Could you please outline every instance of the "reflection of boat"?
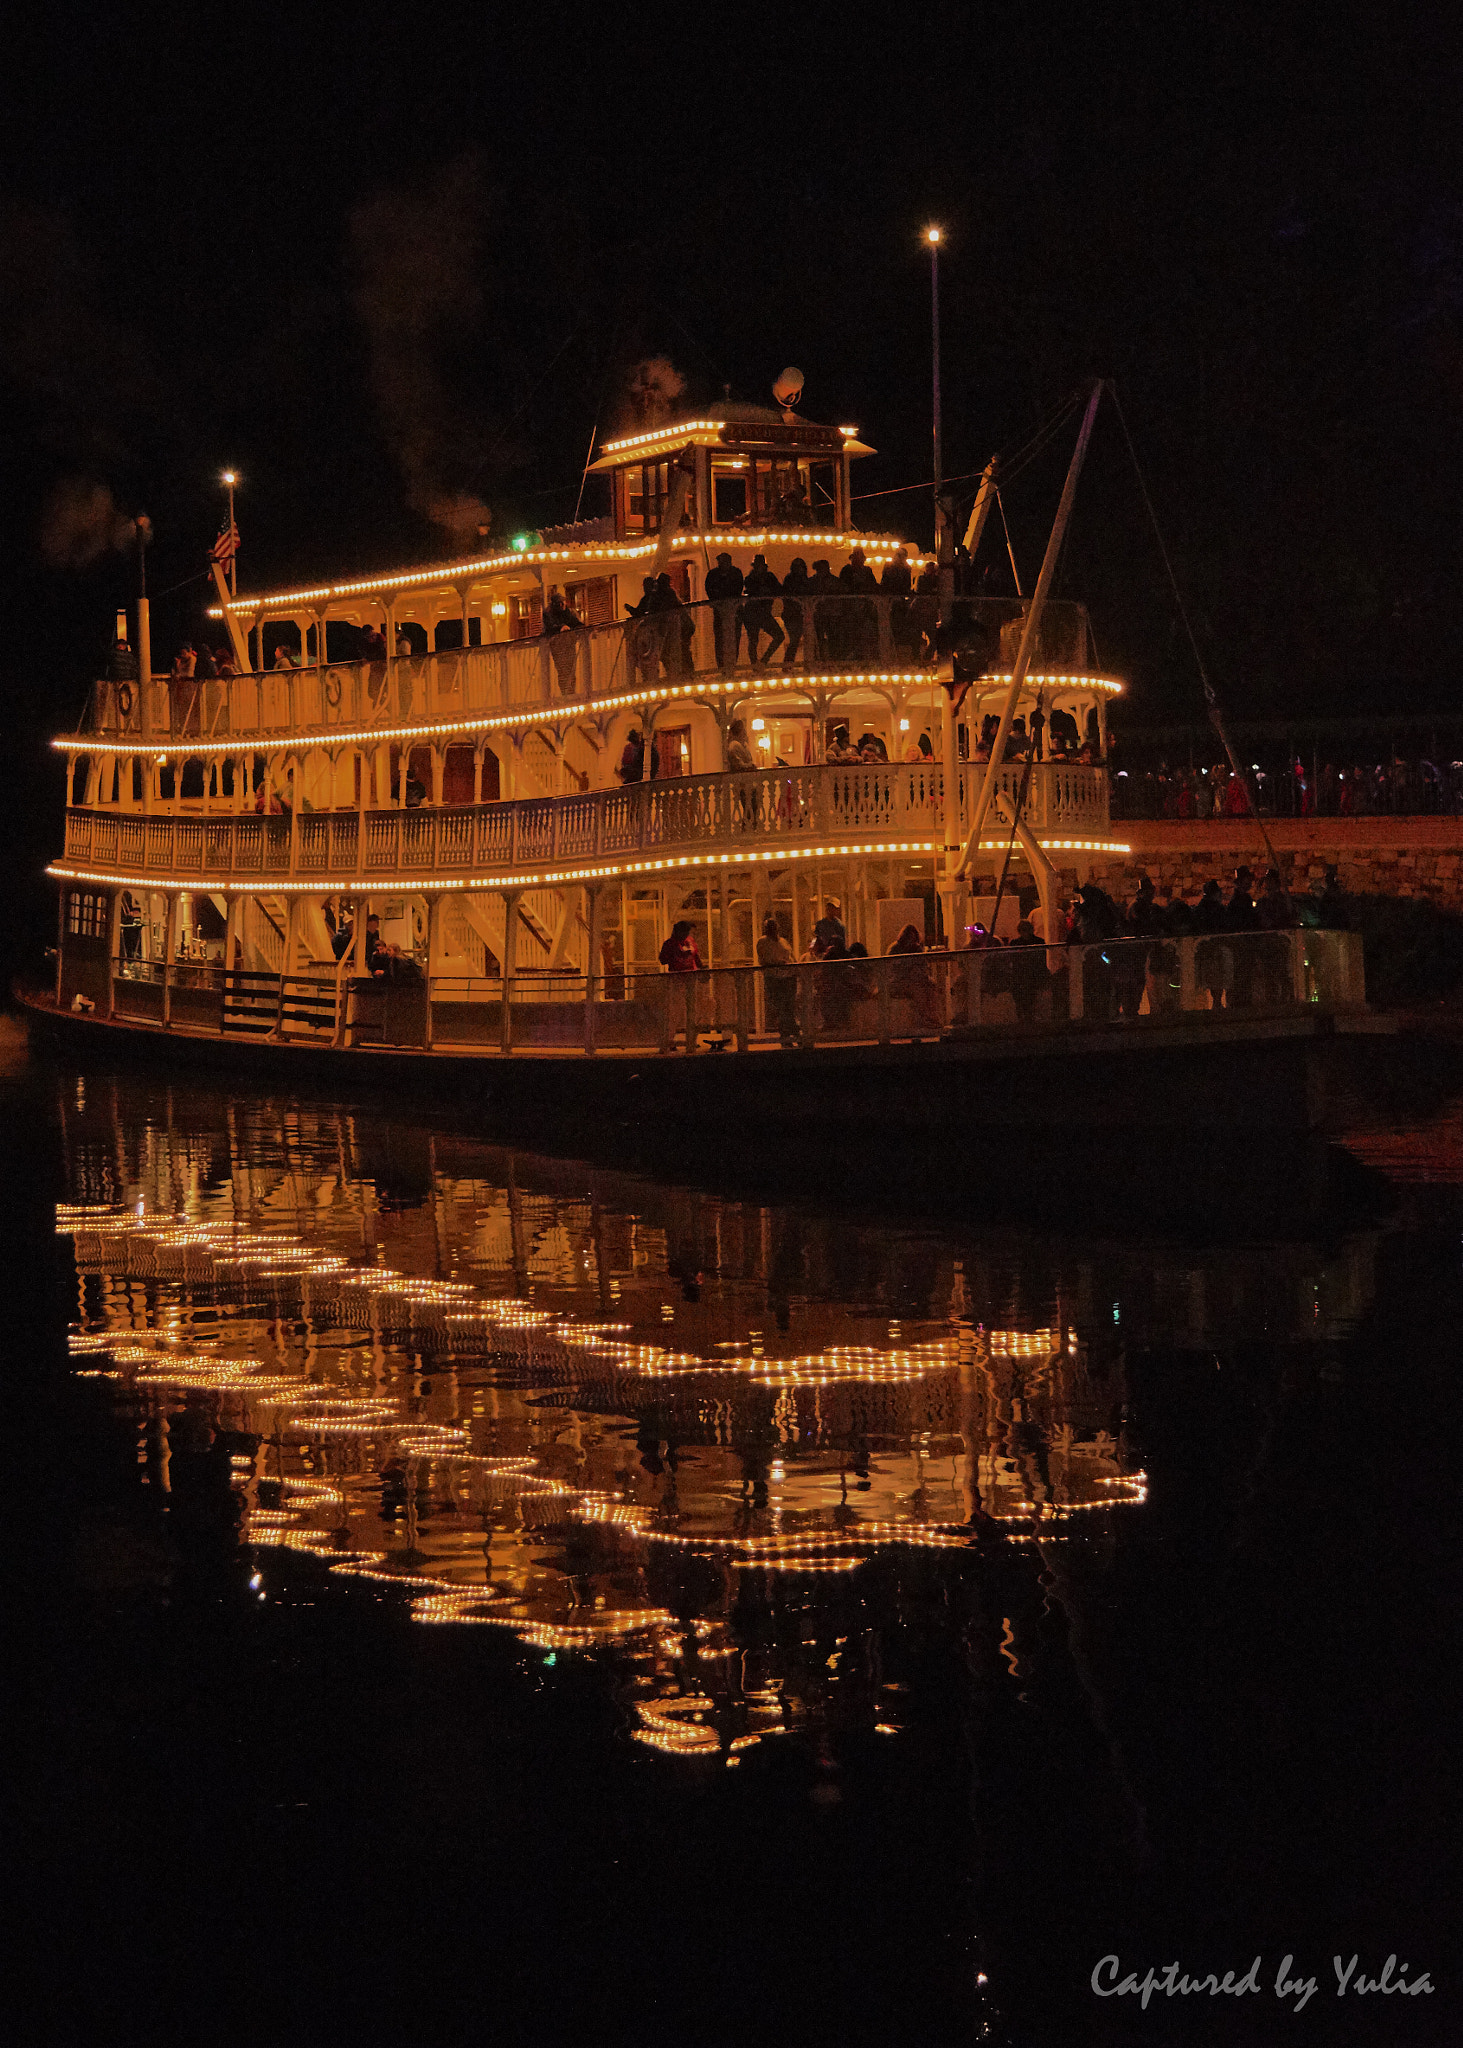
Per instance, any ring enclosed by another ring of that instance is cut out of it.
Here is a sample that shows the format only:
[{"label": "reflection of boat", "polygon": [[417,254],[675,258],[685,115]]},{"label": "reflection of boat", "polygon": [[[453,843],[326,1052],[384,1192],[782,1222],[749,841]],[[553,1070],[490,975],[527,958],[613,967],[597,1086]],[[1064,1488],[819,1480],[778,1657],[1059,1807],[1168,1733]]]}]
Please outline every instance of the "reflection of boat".
[{"label": "reflection of boat", "polygon": [[[187,1057],[264,1058],[389,1075],[480,1069],[495,1090],[588,1106],[651,1061],[667,1109],[726,1118],[744,1091],[785,1117],[825,1119],[857,1070],[874,1114],[971,1124],[977,1092],[1025,1127],[1071,1122],[1058,1090],[1080,1065],[1087,1109],[1169,1129],[1182,1120],[1304,1127],[1314,1120],[1308,1069],[1363,1008],[1359,944],[1348,934],[1316,932],[1067,945],[1063,904],[1104,858],[1127,851],[1109,831],[1106,707],[1121,683],[1099,672],[1084,607],[1046,600],[1046,571],[1031,600],[903,594],[872,579],[897,569],[896,537],[860,535],[848,519],[855,433],[731,405],[604,446],[613,517],[482,558],[224,602],[239,674],[97,684],[83,730],[62,737],[69,788],[56,991],[32,1006],[75,1030]],[[823,595],[759,599],[716,596],[712,553],[785,579],[797,559],[831,567]],[[660,974],[661,944],[678,926],[694,932],[705,973]],[[1008,939],[1025,911],[1031,945],[964,949],[965,934],[995,918]],[[829,903],[858,960],[813,958]],[[769,918],[789,946],[786,962],[757,964]],[[660,577],[664,601],[627,619],[642,582]]]},{"label": "reflection of boat", "polygon": [[[62,1105],[74,1202],[57,1219],[75,1241],[83,1314],[74,1342],[81,1371],[109,1377],[143,1419],[156,1483],[166,1485],[170,1430],[182,1412],[202,1413],[231,1460],[241,1536],[261,1550],[300,1554],[335,1574],[398,1585],[422,1623],[501,1626],[545,1653],[613,1645],[643,1739],[675,1753],[736,1753],[744,1741],[830,1713],[893,1729],[899,1715],[866,1645],[873,1615],[919,1603],[928,1570],[980,1575],[1103,1528],[1145,1493],[1126,1441],[1124,1342],[1141,1332],[1211,1345],[1223,1333],[1193,1282],[1213,1257],[1133,1254],[1126,1324],[1113,1322],[1112,1262],[1038,1252],[1035,1261],[794,1216],[452,1142],[415,1168],[385,1127],[341,1111],[94,1087]],[[1328,1287],[1293,1252],[1292,1329],[1308,1335]],[[1260,1254],[1233,1302],[1266,1294]]]}]

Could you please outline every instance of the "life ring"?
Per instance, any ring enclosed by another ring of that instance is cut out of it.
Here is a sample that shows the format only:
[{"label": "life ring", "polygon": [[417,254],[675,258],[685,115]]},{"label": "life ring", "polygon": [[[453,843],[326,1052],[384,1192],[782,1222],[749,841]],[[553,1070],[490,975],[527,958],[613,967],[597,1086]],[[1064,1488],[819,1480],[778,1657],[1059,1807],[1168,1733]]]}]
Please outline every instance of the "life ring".
[{"label": "life ring", "polygon": [[340,677],[333,675],[327,675],[324,686],[325,701],[329,707],[334,708],[340,704],[342,691]]},{"label": "life ring", "polygon": [[130,717],[133,707],[134,699],[130,683],[123,682],[118,686],[117,699],[120,716],[125,719]]}]

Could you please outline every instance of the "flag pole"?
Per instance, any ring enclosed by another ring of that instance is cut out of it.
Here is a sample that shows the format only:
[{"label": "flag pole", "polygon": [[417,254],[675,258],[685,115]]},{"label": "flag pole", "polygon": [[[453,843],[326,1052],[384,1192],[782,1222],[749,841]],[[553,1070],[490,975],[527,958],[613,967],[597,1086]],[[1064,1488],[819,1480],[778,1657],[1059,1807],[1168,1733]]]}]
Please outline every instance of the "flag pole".
[{"label": "flag pole", "polygon": [[[229,532],[231,540],[235,532],[235,497],[236,473],[230,469],[223,472],[223,480],[228,490],[228,510]],[[229,557],[229,583],[231,595],[237,597],[236,560],[237,548],[233,547]]]}]

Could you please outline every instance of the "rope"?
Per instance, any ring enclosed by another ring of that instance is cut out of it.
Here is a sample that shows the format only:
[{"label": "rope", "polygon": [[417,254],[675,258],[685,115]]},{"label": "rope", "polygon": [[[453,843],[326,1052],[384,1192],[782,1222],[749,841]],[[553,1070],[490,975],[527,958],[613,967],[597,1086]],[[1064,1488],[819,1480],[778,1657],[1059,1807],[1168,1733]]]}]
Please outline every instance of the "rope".
[{"label": "rope", "polygon": [[1004,506],[999,486],[997,486],[995,493],[997,505],[1001,516],[1009,557],[1013,572],[1017,597],[1022,598],[1021,585],[1009,527],[1004,510]]},{"label": "rope", "polygon": [[1108,387],[1118,417],[1174,600],[1194,657],[1204,694],[1209,720],[1224,747],[1233,772],[1246,792],[1252,816],[1264,845],[1269,865],[1279,871],[1279,861],[1268,831],[1260,814],[1256,797],[1225,726],[1222,710],[1205,665],[1165,542],[1157,514],[1115,384],[1110,382]]}]

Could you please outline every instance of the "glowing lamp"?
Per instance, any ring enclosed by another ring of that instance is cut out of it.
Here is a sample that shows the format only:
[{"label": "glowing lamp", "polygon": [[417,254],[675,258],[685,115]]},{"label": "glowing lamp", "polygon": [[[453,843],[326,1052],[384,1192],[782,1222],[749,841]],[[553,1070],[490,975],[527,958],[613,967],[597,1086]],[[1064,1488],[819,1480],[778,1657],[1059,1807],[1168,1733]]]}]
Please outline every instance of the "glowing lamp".
[{"label": "glowing lamp", "polygon": [[514,551],[521,553],[526,552],[530,543],[530,537],[526,534],[514,535],[512,543]]},{"label": "glowing lamp", "polygon": [[940,243],[942,236],[940,228],[931,225],[926,231],[926,239],[928,244],[935,246]]}]

